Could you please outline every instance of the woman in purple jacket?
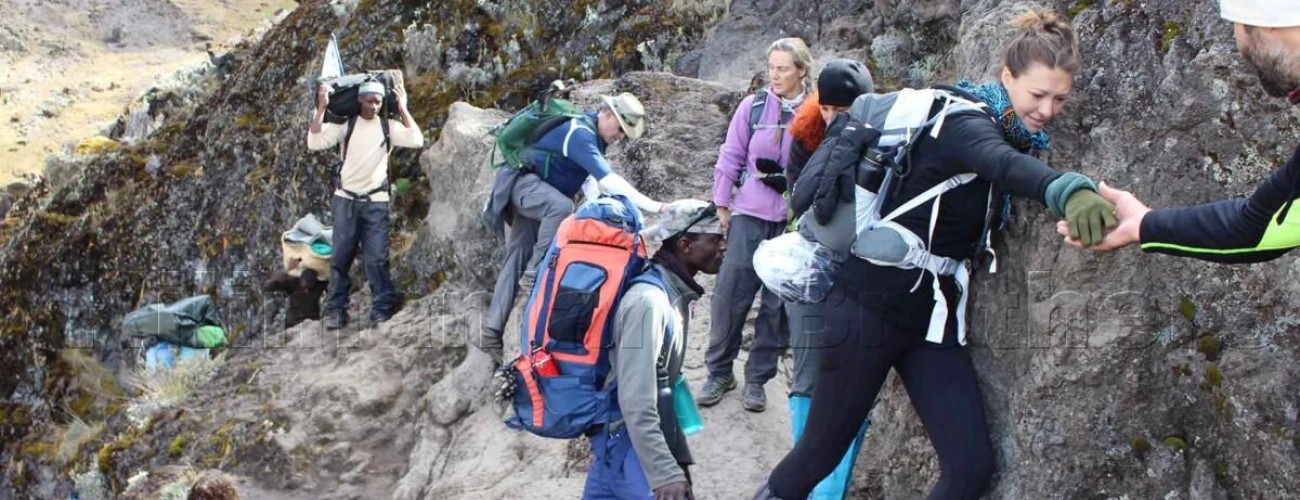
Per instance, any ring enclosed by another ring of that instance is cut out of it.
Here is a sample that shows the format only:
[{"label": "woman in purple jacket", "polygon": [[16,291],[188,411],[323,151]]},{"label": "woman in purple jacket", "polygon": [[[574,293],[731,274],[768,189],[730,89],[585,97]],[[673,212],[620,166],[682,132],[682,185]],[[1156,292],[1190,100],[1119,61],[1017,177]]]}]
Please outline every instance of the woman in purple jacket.
[{"label": "woman in purple jacket", "polygon": [[[753,255],[760,242],[783,234],[787,224],[787,205],[783,196],[788,187],[784,173],[793,141],[787,127],[810,87],[811,54],[802,39],[786,38],[775,41],[767,50],[769,86],[741,102],[735,112],[715,167],[713,198],[727,235],[728,251],[716,283],[712,302],[710,344],[707,354],[709,377],[698,401],[701,406],[712,406],[720,401],[724,393],[737,386],[731,365],[740,351],[742,328],[754,297],[763,286],[752,266]],[[763,385],[777,374],[777,362],[789,335],[780,299],[764,289],[755,329],[755,337],[746,368],[742,405],[748,411],[761,412],[767,404]]]}]

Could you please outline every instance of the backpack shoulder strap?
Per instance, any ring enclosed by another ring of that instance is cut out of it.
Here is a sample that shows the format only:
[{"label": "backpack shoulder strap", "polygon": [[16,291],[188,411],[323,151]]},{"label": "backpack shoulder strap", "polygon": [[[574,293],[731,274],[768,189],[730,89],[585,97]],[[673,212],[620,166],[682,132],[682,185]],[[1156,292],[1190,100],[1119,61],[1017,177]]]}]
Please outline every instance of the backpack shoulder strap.
[{"label": "backpack shoulder strap", "polygon": [[380,116],[381,129],[383,136],[383,140],[382,145],[387,148],[388,152],[391,153],[392,149],[390,138],[390,127],[389,118]]},{"label": "backpack shoulder strap", "polygon": [[347,156],[348,147],[355,128],[358,117],[356,116],[352,116],[348,118],[346,131],[341,144],[341,150],[340,152],[341,160],[345,160]]},{"label": "backpack shoulder strap", "polygon": [[764,111],[768,95],[767,89],[763,88],[756,93],[751,104],[748,123],[749,127],[749,137],[751,140],[759,124],[759,122]]},{"label": "backpack shoulder strap", "polygon": [[[669,376],[668,363],[675,333],[675,329],[672,321],[670,320],[667,325],[663,339],[660,352],[660,357],[656,361],[656,369],[661,378]],[[661,276],[659,270],[652,266],[641,274],[629,281],[628,288],[638,283],[645,283],[656,287],[667,295],[668,293],[668,288],[663,276]]]}]

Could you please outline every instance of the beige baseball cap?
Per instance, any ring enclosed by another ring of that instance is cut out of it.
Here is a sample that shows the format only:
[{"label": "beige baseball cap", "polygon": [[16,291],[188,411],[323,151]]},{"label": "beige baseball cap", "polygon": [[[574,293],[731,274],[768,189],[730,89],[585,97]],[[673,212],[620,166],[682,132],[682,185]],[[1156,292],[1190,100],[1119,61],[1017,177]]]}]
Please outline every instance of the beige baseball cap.
[{"label": "beige baseball cap", "polygon": [[646,130],[646,114],[643,105],[632,93],[624,92],[616,96],[601,96],[604,102],[609,106],[628,138],[634,140],[643,136]]}]

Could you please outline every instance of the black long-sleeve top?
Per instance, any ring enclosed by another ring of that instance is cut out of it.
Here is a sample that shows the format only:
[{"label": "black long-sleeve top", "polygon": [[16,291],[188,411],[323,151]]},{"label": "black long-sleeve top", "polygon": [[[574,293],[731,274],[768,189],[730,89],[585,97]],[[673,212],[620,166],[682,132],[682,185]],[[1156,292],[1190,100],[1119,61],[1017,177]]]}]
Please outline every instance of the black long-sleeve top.
[{"label": "black long-sleeve top", "polygon": [[1249,198],[1221,201],[1183,208],[1153,210],[1143,218],[1139,237],[1143,251],[1160,253],[1225,263],[1250,263],[1268,261],[1281,256],[1300,245],[1300,213],[1292,213],[1292,205],[1300,189],[1300,148],[1297,149],[1290,160],[1261,184]]},{"label": "black long-sleeve top", "polygon": [[[980,245],[989,209],[1001,210],[1000,200],[995,197],[990,208],[990,183],[1013,194],[1030,198],[1045,204],[1047,186],[1062,175],[1039,160],[1012,147],[1004,137],[1002,129],[987,113],[962,112],[948,116],[937,139],[926,134],[914,145],[910,171],[895,191],[889,193],[882,210],[882,216],[928,189],[958,174],[974,172],[978,178],[942,195],[936,227],[930,249],[931,253],[960,260],[970,257]],[[862,302],[866,307],[877,309],[883,319],[898,326],[924,332],[928,326],[933,305],[932,275],[923,271],[873,265],[859,259],[849,259],[836,280],[848,282],[856,292],[874,295]],[[809,190],[817,188],[817,179],[831,161],[825,150],[834,149],[841,127],[831,126],[826,138],[799,175],[792,200],[797,214],[808,208]],[[931,203],[926,203],[894,220],[924,239],[928,240]],[[958,295],[955,280],[949,275],[939,281],[949,306],[949,330],[954,329]]]}]

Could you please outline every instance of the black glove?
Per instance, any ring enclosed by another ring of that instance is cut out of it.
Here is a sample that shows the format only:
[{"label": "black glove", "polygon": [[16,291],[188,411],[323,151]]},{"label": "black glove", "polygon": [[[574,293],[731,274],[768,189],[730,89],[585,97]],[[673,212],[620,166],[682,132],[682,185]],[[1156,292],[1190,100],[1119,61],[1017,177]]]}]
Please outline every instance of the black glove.
[{"label": "black glove", "polygon": [[788,187],[787,178],[782,174],[777,175],[762,177],[758,180],[778,193],[784,194]]},{"label": "black glove", "polygon": [[[838,204],[842,202],[852,202],[853,198],[857,166],[866,148],[875,144],[881,135],[879,130],[867,126],[850,117],[832,144],[814,201],[813,210],[818,222],[824,225],[828,224]],[[840,117],[850,115],[841,113],[832,124],[839,121]]]},{"label": "black glove", "polygon": [[761,158],[756,161],[756,168],[759,173],[758,180],[770,188],[779,193],[785,193],[788,187],[788,183],[783,169],[777,161],[767,158]]}]

